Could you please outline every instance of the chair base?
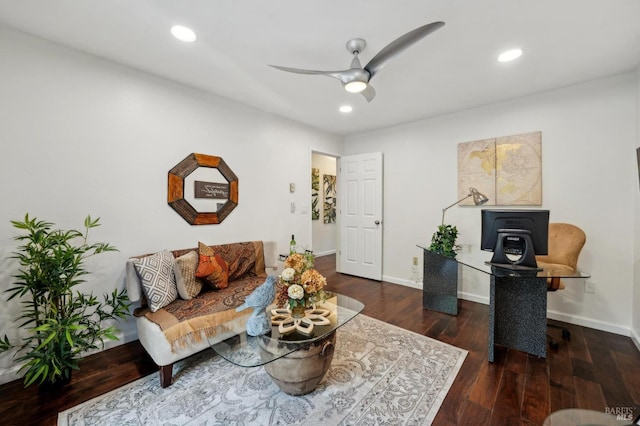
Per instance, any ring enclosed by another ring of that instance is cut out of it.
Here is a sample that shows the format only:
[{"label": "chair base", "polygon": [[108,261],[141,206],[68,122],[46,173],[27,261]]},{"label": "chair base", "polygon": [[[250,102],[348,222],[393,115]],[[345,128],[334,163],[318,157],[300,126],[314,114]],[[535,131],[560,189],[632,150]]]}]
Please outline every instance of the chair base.
[{"label": "chair base", "polygon": [[[565,327],[560,325],[555,324],[547,323],[547,327],[557,328],[561,330],[562,332],[562,338],[565,340],[570,340],[571,334],[569,330]],[[559,345],[559,344],[552,336],[547,333],[547,338],[550,348],[554,349],[558,349]]]}]

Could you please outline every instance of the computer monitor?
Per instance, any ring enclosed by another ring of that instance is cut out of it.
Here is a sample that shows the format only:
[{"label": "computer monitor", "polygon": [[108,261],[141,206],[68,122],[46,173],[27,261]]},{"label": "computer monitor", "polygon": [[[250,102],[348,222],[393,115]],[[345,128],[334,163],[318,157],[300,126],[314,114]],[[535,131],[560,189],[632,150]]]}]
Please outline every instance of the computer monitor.
[{"label": "computer monitor", "polygon": [[493,258],[489,263],[495,266],[517,269],[538,269],[535,259],[535,255],[548,255],[548,232],[549,210],[526,210],[520,209],[498,210],[482,209],[481,214],[482,225],[481,244],[482,250],[495,252]]}]

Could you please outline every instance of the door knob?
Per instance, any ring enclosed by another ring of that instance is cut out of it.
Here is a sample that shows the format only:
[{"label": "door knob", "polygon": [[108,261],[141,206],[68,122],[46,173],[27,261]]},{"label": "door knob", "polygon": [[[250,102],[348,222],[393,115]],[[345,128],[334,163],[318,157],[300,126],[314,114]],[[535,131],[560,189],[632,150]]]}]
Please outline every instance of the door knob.
[{"label": "door knob", "polygon": [[378,221],[377,219],[374,223],[376,224],[374,225],[379,225],[380,223],[379,219]]}]

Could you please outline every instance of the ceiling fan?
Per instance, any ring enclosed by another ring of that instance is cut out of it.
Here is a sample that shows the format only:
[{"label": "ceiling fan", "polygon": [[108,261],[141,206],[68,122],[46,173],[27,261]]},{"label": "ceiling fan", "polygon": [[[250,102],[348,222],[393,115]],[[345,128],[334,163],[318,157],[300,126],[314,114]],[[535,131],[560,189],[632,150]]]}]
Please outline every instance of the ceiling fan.
[{"label": "ceiling fan", "polygon": [[390,43],[381,50],[363,67],[360,62],[358,56],[366,47],[366,41],[360,38],[356,38],[348,41],[346,45],[347,50],[354,56],[349,69],[341,71],[326,71],[308,70],[272,65],[268,65],[274,68],[284,71],[301,74],[323,75],[340,80],[347,91],[354,93],[361,93],[369,103],[375,96],[375,91],[369,83],[372,78],[384,67],[389,60],[426,36],[442,27],[446,23],[438,21],[427,24],[417,28],[401,36]]}]

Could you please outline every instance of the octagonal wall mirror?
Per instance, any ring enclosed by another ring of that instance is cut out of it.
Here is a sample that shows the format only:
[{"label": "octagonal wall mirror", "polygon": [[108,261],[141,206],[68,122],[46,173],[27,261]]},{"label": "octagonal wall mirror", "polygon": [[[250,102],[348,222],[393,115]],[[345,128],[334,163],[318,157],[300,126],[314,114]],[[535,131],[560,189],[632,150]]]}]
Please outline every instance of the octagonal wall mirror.
[{"label": "octagonal wall mirror", "polygon": [[238,178],[221,157],[192,153],[171,169],[168,174],[168,204],[191,225],[217,224],[222,222],[238,204]]}]

